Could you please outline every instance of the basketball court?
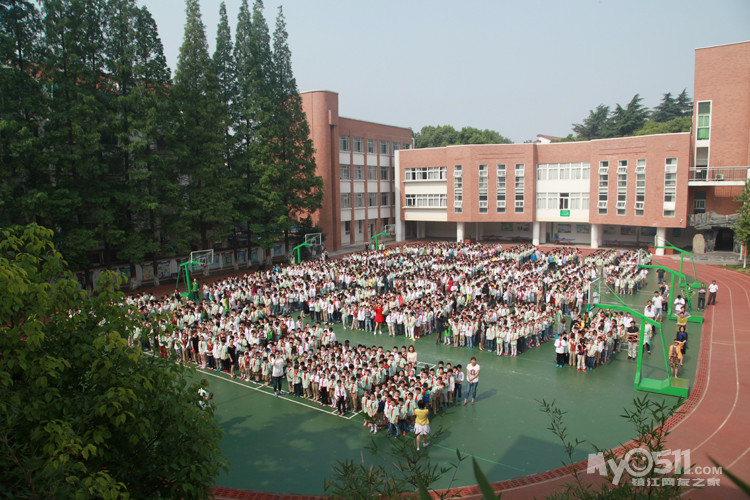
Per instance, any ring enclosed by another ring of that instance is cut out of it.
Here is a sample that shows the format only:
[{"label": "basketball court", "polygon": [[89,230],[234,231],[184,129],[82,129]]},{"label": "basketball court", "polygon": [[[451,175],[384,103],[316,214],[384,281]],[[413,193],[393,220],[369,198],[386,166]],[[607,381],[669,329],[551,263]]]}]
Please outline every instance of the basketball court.
[{"label": "basketball court", "polygon": [[[634,390],[635,361],[622,352],[611,361],[588,374],[580,373],[571,368],[555,369],[554,347],[550,341],[513,359],[473,349],[436,345],[434,334],[414,342],[420,362],[434,364],[440,361],[467,366],[471,356],[476,356],[482,368],[476,405],[450,407],[432,420],[431,426],[446,428],[445,436],[429,450],[435,463],[455,460],[456,450],[476,458],[491,481],[498,482],[558,468],[565,458],[563,447],[547,428],[550,422],[539,408],[538,400],[555,401],[565,412],[570,435],[588,441],[576,451],[575,460],[583,460],[593,449],[591,442],[602,448],[615,447],[635,437],[621,416],[623,408],[631,406],[633,397],[646,394]],[[363,450],[373,436],[363,427],[364,417],[356,412],[337,417],[335,409],[286,395],[276,398],[270,389],[211,371],[195,375],[208,378],[215,396],[216,416],[225,432],[222,447],[233,467],[217,479],[217,486],[244,490],[311,495],[324,493],[323,479],[330,477],[332,463],[346,458],[374,460]],[[349,340],[352,344],[381,345],[388,348],[410,344],[404,338],[347,331],[337,324],[335,330],[339,341]],[[694,381],[701,335],[699,324],[689,323],[689,347],[680,376]],[[642,373],[652,378],[665,378],[667,374],[661,344],[654,341],[651,355],[644,355]],[[656,275],[652,272],[644,292],[619,297],[640,312],[656,286]],[[434,486],[441,489],[475,484],[470,462],[463,462],[452,485],[446,479]],[[663,325],[668,346],[677,327],[667,319]],[[674,401],[672,396],[652,394],[653,398]],[[382,430],[374,439],[382,441],[388,439]]]}]

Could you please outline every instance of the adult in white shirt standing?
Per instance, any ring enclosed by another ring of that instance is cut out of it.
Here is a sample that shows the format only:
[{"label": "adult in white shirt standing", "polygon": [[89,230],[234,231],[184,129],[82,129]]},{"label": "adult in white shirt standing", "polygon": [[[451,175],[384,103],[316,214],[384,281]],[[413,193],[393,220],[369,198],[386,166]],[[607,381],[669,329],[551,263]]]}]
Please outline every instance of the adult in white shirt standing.
[{"label": "adult in white shirt standing", "polygon": [[470,396],[472,405],[475,403],[476,394],[479,380],[480,367],[477,363],[476,357],[472,357],[470,363],[467,367],[467,377],[468,387],[466,396],[464,400],[464,405],[466,405]]},{"label": "adult in white shirt standing", "polygon": [[708,290],[709,291],[707,305],[715,305],[716,299],[716,295],[719,288],[716,282],[716,280],[713,280],[711,284],[709,285]]}]

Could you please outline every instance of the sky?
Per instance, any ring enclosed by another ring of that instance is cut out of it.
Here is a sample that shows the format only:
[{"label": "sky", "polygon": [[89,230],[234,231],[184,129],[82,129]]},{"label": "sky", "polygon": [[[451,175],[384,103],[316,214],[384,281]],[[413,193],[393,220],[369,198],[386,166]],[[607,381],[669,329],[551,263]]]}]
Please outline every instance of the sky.
[{"label": "sky", "polygon": [[[686,87],[692,98],[695,48],[750,40],[750,0],[481,0],[373,0],[264,0],[265,16],[272,33],[279,5],[286,18],[294,74],[300,91],[325,89],[338,92],[340,116],[418,129],[426,125],[446,125],[494,130],[518,143],[540,135],[565,136],[598,105],[626,105],[637,92],[649,108],[657,105],[666,91],[677,95]],[[137,0],[149,8],[158,26],[168,63],[174,74],[183,35],[185,17],[184,0]],[[215,45],[220,0],[200,0],[211,53]],[[241,0],[225,0],[233,36]]]}]

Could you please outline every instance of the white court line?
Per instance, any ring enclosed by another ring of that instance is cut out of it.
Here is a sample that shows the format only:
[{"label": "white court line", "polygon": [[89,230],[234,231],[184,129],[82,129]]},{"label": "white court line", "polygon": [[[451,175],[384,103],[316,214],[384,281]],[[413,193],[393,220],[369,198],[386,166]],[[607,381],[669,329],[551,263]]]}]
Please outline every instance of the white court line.
[{"label": "white court line", "polygon": [[[242,387],[248,388],[267,395],[272,396],[274,393],[265,391],[258,387],[254,387],[234,380],[230,378],[223,377],[209,371],[206,371],[198,367],[194,367],[196,371],[219,379],[224,381],[233,383]],[[304,403],[296,400],[281,396],[279,398],[305,407],[331,415],[333,415],[344,419],[349,420],[360,414],[362,411],[358,411],[347,417],[337,415],[337,410],[330,411],[310,405]],[[157,357],[151,352],[142,351],[142,353],[153,357]],[[248,381],[252,384],[260,385],[253,381]]]},{"label": "white court line", "polygon": [[[349,417],[339,416],[336,410],[331,411],[313,406],[297,400],[282,396],[280,396],[276,399],[282,399],[317,411],[349,420],[361,412],[358,412]],[[232,379],[228,379],[219,375],[196,368],[197,371],[214,377],[224,381],[232,383],[270,396],[274,396],[274,393],[265,391],[260,388],[245,384]],[[254,384],[256,383],[252,382],[250,383]]]}]

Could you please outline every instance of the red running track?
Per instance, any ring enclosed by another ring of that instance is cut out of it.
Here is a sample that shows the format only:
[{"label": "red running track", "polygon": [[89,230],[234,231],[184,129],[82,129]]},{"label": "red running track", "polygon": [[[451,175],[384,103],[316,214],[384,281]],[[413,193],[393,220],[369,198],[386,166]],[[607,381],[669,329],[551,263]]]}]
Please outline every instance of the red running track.
[{"label": "red running track", "polygon": [[[723,268],[704,264],[695,264],[699,278],[708,282],[715,279],[719,287],[716,306],[709,306],[705,315],[696,378],[693,382],[690,395],[682,407],[681,413],[673,416],[667,423],[671,431],[666,447],[673,449],[690,450],[692,466],[697,467],[713,467],[710,457],[747,482],[750,482],[750,431],[748,424],[750,413],[750,380],[746,374],[750,358],[750,276]],[[543,498],[557,491],[572,480],[571,467],[564,467],[549,471],[493,484],[494,489],[502,494],[503,500]],[[706,486],[700,489],[685,488],[684,498],[707,499],[733,499],[748,498],[724,475],[702,474],[688,477],[692,486],[696,478],[719,478],[719,486]],[[285,499],[303,500],[322,497],[265,493],[214,487],[216,499],[280,500]],[[454,497],[477,499],[481,497],[477,486],[453,489]],[[592,482],[601,481],[599,477],[585,474],[586,464],[585,460],[574,465]],[[664,258],[661,263],[668,267],[677,268],[677,262]]]}]

